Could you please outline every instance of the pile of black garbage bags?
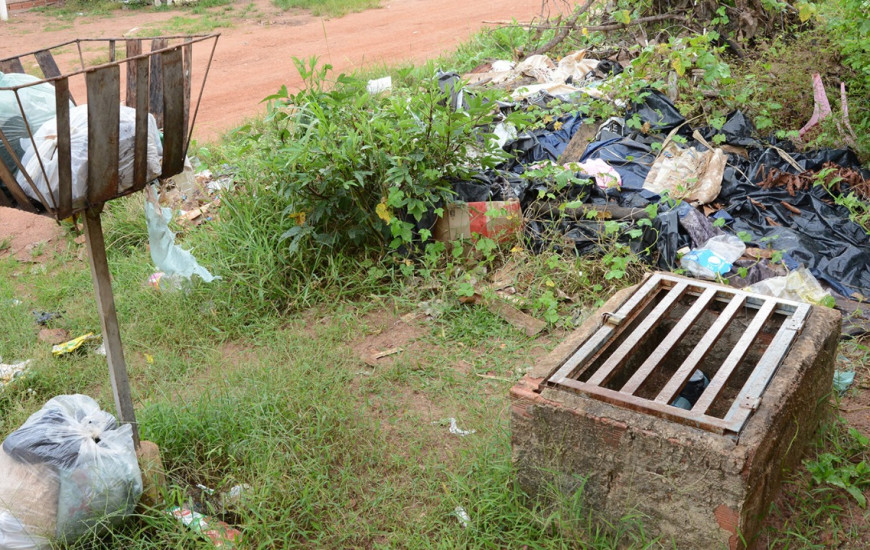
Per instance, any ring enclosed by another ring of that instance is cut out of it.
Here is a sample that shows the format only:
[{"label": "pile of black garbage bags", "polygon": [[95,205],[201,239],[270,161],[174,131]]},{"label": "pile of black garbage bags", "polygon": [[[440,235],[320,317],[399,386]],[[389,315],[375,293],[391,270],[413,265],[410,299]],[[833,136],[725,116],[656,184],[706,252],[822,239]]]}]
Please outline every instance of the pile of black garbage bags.
[{"label": "pile of black garbage bags", "polygon": [[[623,236],[635,252],[646,254],[647,260],[661,269],[673,270],[677,266],[677,250],[701,247],[710,237],[724,233],[749,235],[747,246],[780,250],[784,264],[791,270],[803,265],[841,300],[861,300],[870,295],[870,245],[866,231],[851,220],[849,209],[837,205],[822,185],[791,192],[784,187],[763,188],[758,185],[772,170],[793,174],[821,170],[826,163],[857,170],[866,179],[870,174],[862,170],[856,154],[844,148],[797,152],[791,141],[760,137],[749,118],[739,111],[730,114],[721,128],[692,128],[666,96],[649,88],[643,100],[628,107],[624,118],[599,122],[596,132],[577,160],[582,163],[599,158],[619,174],[620,186],[606,187],[596,185],[591,174],[577,173],[578,182],[560,190],[556,202],[579,203],[611,212],[612,218],[627,221],[626,228],[644,228],[642,236],[631,239],[627,230]],[[525,236],[533,250],[572,247],[579,254],[594,253],[601,243],[602,221],[584,216],[567,216],[549,203],[545,193],[553,193],[553,182],[521,176],[541,161],[559,162],[569,143],[582,125],[591,123],[580,113],[561,117],[543,129],[522,134],[503,145],[513,158],[499,167],[453,185],[458,199],[467,202],[519,198],[525,218]],[[728,152],[719,194],[705,211],[687,202],[671,199],[642,188],[662,142],[678,134],[682,146],[704,151],[718,133],[718,144]],[[747,262],[748,272],[739,282],[739,287],[776,275],[766,262]],[[657,204],[653,225],[635,223],[649,204]],[[538,105],[547,105],[554,97],[538,98]],[[849,193],[848,185],[840,183],[840,193]],[[633,125],[624,122],[633,117]]]}]

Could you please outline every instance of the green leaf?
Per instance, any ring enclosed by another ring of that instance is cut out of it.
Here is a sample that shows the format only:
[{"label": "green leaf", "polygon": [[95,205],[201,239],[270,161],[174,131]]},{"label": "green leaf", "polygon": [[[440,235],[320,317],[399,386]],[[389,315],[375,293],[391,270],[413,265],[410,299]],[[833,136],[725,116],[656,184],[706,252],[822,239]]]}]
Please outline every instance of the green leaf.
[{"label": "green leaf", "polygon": [[631,20],[631,13],[627,10],[619,10],[612,14],[614,20],[625,25],[630,24]]},{"label": "green leaf", "polygon": [[711,224],[715,227],[721,227],[725,226],[726,220],[725,222],[725,218],[718,218]]},{"label": "green leaf", "polygon": [[808,20],[812,18],[816,11],[816,7],[806,2],[798,4],[798,13],[800,21],[803,23],[807,22]]},{"label": "green leaf", "polygon": [[867,508],[867,503],[866,498],[861,490],[857,487],[850,485],[845,487],[845,489],[850,495],[854,497],[858,504],[862,508]]},{"label": "green leaf", "polygon": [[683,63],[682,57],[676,57],[671,60],[671,65],[675,71],[678,76],[682,76],[685,74],[686,68]]}]

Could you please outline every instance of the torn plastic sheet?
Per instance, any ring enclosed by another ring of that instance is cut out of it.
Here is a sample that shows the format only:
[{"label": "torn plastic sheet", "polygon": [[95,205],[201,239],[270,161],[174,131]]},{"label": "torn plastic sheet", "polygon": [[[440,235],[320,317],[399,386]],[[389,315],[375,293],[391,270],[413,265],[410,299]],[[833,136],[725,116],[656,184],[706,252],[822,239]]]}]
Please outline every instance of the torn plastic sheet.
[{"label": "torn plastic sheet", "polygon": [[[835,205],[830,195],[822,186],[796,191],[793,197],[785,188],[762,189],[747,179],[729,181],[725,179],[719,201],[727,202],[726,211],[732,220],[731,227],[734,232],[746,231],[755,244],[765,242],[771,247],[786,253],[797,263],[806,266],[815,277],[827,283],[842,295],[849,297],[870,296],[870,247],[866,233],[861,226],[850,220],[850,213],[846,207]],[[798,165],[820,167],[824,160],[832,158],[842,161],[844,154],[839,151],[829,151],[825,153],[791,154]],[[781,160],[777,167],[792,174],[798,172]],[[769,150],[765,150],[760,156],[776,162]],[[851,163],[834,162],[846,166]]]},{"label": "torn plastic sheet", "polygon": [[504,148],[507,152],[512,153],[516,156],[516,161],[507,165],[509,169],[519,172],[523,171],[522,165],[545,161],[556,162],[564,151],[571,139],[584,122],[584,117],[578,114],[562,117],[558,120],[559,128],[555,129],[555,123],[549,124],[552,129],[538,130],[533,132],[521,134],[516,140],[507,143]]},{"label": "torn plastic sheet", "polygon": [[167,276],[177,275],[189,280],[194,275],[198,275],[206,282],[210,282],[216,279],[208,270],[199,265],[190,252],[184,250],[175,243],[175,235],[169,228],[168,224],[172,218],[172,211],[168,208],[162,208],[159,214],[154,203],[146,198],[145,203],[145,210],[151,256],[159,271],[164,272]]},{"label": "torn plastic sheet", "polygon": [[845,393],[854,382],[855,375],[855,371],[844,371],[836,370],[833,379],[833,388],[841,395]]},{"label": "torn plastic sheet", "polygon": [[[738,110],[728,115],[722,128],[699,128],[700,143],[691,139],[685,145],[703,151],[703,141],[724,135],[727,160],[722,176],[722,185],[709,216],[685,203],[670,214],[657,193],[642,188],[656,159],[654,144],[664,142],[666,132],[674,131],[690,138],[694,131],[665,95],[651,91],[643,100],[629,108],[624,119],[610,119],[601,125],[594,141],[590,142],[578,162],[602,161],[619,173],[621,188],[602,189],[594,185],[568,187],[556,193],[558,201],[599,205],[614,204],[624,208],[643,208],[652,203],[659,203],[659,213],[655,222],[659,234],[652,242],[659,255],[659,267],[674,266],[678,248],[697,248],[714,236],[747,232],[751,247],[783,251],[783,260],[792,271],[803,265],[817,278],[843,296],[858,299],[870,295],[870,243],[864,230],[850,219],[848,209],[836,205],[828,191],[819,186],[791,193],[785,188],[762,189],[758,185],[773,168],[789,174],[820,170],[827,163],[858,169],[858,159],[849,149],[796,152],[793,144],[770,137],[762,142],[748,117]],[[539,209],[542,198],[554,192],[552,183],[526,178],[515,183],[526,220],[525,235],[532,250],[573,248],[579,255],[600,251],[602,224],[600,220],[565,219],[557,215],[525,215],[529,208]],[[568,121],[557,131],[554,127],[520,135],[515,141],[506,143],[505,150],[515,153],[515,160],[501,168],[522,175],[530,164],[545,161],[556,162],[576,129]],[[772,265],[767,258],[735,259],[732,271],[723,275],[735,284],[748,285],[780,274],[780,267]],[[646,251],[650,231],[644,230],[641,238],[632,243],[632,250]],[[649,128],[647,133],[637,132],[624,122],[635,116]],[[723,219],[727,227],[713,227],[712,220]],[[489,189],[481,190],[486,197],[499,194]],[[841,182],[842,194],[850,190]],[[570,120],[581,125],[583,121],[576,117]],[[627,228],[637,228],[636,224],[626,223]]]},{"label": "torn plastic sheet", "polygon": [[678,133],[687,136],[691,136],[691,129],[688,124],[684,124],[686,120],[667,97],[663,94],[651,88],[647,88],[642,91],[644,98],[639,102],[630,105],[625,115],[625,119],[629,119],[636,115],[640,118],[642,124],[649,124],[650,132],[661,133],[667,133],[682,125]]},{"label": "torn plastic sheet", "polygon": [[803,267],[790,272],[787,276],[768,278],[745,289],[751,292],[791,300],[810,303],[819,305],[832,303],[833,299],[829,293],[821,287],[818,281],[807,269]]}]

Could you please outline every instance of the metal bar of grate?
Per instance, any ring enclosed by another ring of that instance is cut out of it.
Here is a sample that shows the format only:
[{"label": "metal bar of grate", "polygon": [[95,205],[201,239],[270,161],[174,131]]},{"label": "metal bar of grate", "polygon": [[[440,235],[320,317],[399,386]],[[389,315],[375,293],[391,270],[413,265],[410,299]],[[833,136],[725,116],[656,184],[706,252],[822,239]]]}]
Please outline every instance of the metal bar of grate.
[{"label": "metal bar of grate", "polygon": [[680,281],[662,300],[625,340],[620,346],[590,378],[588,384],[600,386],[606,383],[612,376],[616,368],[626,356],[632,353],[648,333],[660,323],[665,312],[674,305],[688,287],[688,282]]},{"label": "metal bar of grate", "polygon": [[[569,389],[615,405],[665,418],[720,434],[738,434],[758,403],[810,311],[810,305],[750,293],[710,283],[657,273],[646,280],[632,296],[593,334],[546,380],[548,385]],[[721,364],[710,382],[689,410],[671,404],[678,394],[688,400],[692,393],[681,394],[691,375],[698,369],[703,371],[713,350],[718,356],[711,365]],[[654,399],[637,395],[651,378],[660,379],[664,368],[667,380]],[[728,396],[736,395],[726,414],[709,411],[723,393]],[[763,330],[774,314],[785,318],[773,339]],[[701,321],[707,327],[696,341],[686,341]],[[622,380],[627,379],[618,390],[603,386],[617,376]],[[685,357],[672,374],[668,359],[675,353],[675,357]],[[748,311],[749,325],[733,322],[741,311]],[[730,348],[717,345],[727,333],[730,342],[737,341]],[[599,366],[584,383],[579,378],[600,362]],[[747,357],[759,358],[754,366],[746,364]],[[657,298],[658,302],[650,310],[650,303]],[[742,386],[737,388],[738,371]]]},{"label": "metal bar of grate", "polygon": [[766,389],[782,358],[786,354],[809,312],[810,306],[804,305],[796,310],[792,317],[783,324],[734,401],[724,418],[726,422],[741,426],[756,407],[762,394]]},{"label": "metal bar of grate", "polygon": [[729,425],[722,419],[704,415],[693,415],[690,411],[633,396],[627,396],[621,392],[603,387],[568,379],[562,385],[612,404],[640,412],[652,413],[657,416],[670,419],[685,424],[690,425],[721,434],[729,430]]},{"label": "metal bar of grate", "polygon": [[691,327],[697,318],[704,310],[717,293],[716,289],[708,287],[697,299],[692,306],[626,383],[621,389],[621,393],[634,394],[646,380],[655,368],[659,366],[665,357]]},{"label": "metal bar of grate", "polygon": [[698,345],[694,348],[656,398],[655,402],[670,403],[675,397],[698,366],[709,353],[730,322],[733,317],[743,304],[745,297],[741,295],[734,295],[729,303],[701,339]]},{"label": "metal bar of grate", "polygon": [[[606,321],[603,326],[588,340],[564,363],[560,367],[550,379],[553,382],[558,384],[572,376],[579,364],[598,351],[616,331],[617,325]],[[635,309],[640,310],[645,303],[654,296],[654,291],[658,289],[661,279],[660,275],[656,274],[648,279],[629,300],[610,317],[618,321],[624,319]]]},{"label": "metal bar of grate", "polygon": [[777,303],[773,301],[766,301],[759,310],[715,375],[706,389],[692,408],[693,413],[702,414],[706,413],[710,406],[719,394],[737,366],[747,353],[755,338],[769,318]]}]

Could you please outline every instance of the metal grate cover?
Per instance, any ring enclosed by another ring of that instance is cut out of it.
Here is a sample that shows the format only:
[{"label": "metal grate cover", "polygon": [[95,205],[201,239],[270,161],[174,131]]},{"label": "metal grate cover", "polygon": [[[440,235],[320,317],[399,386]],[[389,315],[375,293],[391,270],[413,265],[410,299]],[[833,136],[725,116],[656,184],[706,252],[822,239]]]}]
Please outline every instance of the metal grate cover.
[{"label": "metal grate cover", "polygon": [[[615,405],[654,415],[721,434],[738,434],[751,414],[758,406],[762,395],[808,315],[811,305],[746,292],[719,285],[656,272],[614,313],[605,313],[605,323],[548,378],[547,385],[572,390]],[[697,368],[709,377],[709,383],[688,411],[673,404]],[[721,362],[715,360],[711,352],[717,344]]]}]

